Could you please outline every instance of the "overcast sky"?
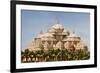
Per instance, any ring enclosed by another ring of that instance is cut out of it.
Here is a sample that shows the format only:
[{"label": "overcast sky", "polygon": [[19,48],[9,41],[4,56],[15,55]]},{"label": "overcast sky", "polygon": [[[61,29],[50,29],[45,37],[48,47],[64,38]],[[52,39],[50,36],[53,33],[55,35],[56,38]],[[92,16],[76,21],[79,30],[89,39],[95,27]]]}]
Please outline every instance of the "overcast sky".
[{"label": "overcast sky", "polygon": [[21,30],[22,34],[22,48],[24,48],[28,46],[30,42],[31,44],[32,40],[32,39],[36,37],[37,35],[41,30],[45,32],[53,25],[55,24],[55,17],[58,17],[60,21],[61,24],[63,24],[64,28],[67,30],[75,32],[75,33],[81,37],[81,38],[88,46],[89,48],[90,40],[90,15],[89,13],[69,12],[56,12],[46,11],[42,11],[26,10],[21,10],[21,22],[22,26],[21,24],[22,32]]}]

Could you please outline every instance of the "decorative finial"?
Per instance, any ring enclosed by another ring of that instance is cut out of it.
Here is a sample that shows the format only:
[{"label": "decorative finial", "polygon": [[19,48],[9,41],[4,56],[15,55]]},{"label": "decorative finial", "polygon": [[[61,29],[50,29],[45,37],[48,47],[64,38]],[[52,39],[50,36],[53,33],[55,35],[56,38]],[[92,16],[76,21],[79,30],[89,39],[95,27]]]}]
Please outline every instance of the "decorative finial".
[{"label": "decorative finial", "polygon": [[40,34],[43,34],[43,31],[41,29]]},{"label": "decorative finial", "polygon": [[55,19],[56,24],[60,24],[59,18],[56,16]]}]

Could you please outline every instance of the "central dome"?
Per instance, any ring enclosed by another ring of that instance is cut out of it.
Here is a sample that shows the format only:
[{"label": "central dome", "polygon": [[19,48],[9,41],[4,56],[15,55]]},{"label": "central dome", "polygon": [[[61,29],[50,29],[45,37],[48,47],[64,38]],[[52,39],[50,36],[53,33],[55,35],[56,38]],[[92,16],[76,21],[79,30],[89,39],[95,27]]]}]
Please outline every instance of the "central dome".
[{"label": "central dome", "polygon": [[63,32],[64,28],[61,24],[56,24],[54,25],[53,25],[49,31],[52,32],[59,32],[59,33]]},{"label": "central dome", "polygon": [[64,29],[64,27],[60,24],[56,24],[51,27],[54,29]]}]

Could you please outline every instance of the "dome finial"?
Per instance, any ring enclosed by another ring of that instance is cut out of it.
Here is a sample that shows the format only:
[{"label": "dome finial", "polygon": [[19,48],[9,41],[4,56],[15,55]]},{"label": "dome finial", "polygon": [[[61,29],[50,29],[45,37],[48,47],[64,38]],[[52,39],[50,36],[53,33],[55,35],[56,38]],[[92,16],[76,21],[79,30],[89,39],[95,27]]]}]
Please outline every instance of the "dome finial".
[{"label": "dome finial", "polygon": [[40,34],[43,34],[43,31],[41,29]]},{"label": "dome finial", "polygon": [[56,16],[55,19],[56,24],[60,24],[59,18]]}]

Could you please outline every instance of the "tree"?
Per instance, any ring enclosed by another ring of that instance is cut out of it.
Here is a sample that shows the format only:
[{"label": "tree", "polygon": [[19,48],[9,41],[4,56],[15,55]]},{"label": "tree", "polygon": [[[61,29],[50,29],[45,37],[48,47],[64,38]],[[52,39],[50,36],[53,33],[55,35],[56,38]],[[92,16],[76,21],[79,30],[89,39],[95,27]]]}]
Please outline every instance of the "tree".
[{"label": "tree", "polygon": [[[48,61],[64,61],[77,60],[86,60],[90,58],[90,52],[88,50],[84,49],[75,50],[63,49],[52,49],[54,48],[47,50],[46,51],[42,49],[40,50],[35,51],[37,52],[29,51],[27,48],[25,51],[21,51],[21,57],[23,61],[23,58],[26,58],[26,62],[30,62],[28,61],[33,62],[37,62]],[[30,60],[31,57],[31,61]]]}]

